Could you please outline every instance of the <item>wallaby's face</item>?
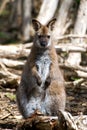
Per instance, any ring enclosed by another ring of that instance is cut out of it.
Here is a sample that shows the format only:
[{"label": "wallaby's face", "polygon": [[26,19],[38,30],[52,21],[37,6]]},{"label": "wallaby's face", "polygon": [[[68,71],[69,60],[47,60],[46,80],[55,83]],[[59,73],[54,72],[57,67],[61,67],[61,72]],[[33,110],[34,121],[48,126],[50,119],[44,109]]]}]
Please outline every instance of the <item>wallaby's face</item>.
[{"label": "wallaby's face", "polygon": [[36,46],[40,48],[47,48],[51,46],[51,33],[53,29],[53,26],[56,20],[56,19],[51,20],[47,25],[43,25],[38,21],[35,19],[32,20],[33,27],[35,31],[35,40],[34,38],[35,42],[34,41],[35,46]]}]

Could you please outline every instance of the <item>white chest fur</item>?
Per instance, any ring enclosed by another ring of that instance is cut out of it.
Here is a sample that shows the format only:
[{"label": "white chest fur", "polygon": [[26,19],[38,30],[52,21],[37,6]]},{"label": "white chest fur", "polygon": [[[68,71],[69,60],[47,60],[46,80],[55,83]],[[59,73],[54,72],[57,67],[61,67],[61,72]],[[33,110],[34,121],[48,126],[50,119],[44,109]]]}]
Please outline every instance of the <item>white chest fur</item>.
[{"label": "white chest fur", "polygon": [[37,58],[36,63],[37,69],[42,81],[42,85],[44,83],[49,73],[50,66],[51,62],[51,60],[48,54],[44,54],[42,55],[41,55]]}]

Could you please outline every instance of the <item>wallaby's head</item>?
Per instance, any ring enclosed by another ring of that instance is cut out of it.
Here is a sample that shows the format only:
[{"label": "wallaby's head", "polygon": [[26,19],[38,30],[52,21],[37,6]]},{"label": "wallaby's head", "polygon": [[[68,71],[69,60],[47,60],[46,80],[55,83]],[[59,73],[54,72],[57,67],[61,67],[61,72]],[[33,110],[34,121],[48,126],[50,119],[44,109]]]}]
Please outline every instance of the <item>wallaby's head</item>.
[{"label": "wallaby's head", "polygon": [[34,19],[33,18],[32,23],[33,27],[35,31],[35,37],[34,42],[35,46],[39,47],[40,48],[47,48],[51,46],[51,35],[54,25],[54,24],[56,20],[57,19],[53,19],[49,22],[48,23],[47,25],[42,25],[38,20]]}]

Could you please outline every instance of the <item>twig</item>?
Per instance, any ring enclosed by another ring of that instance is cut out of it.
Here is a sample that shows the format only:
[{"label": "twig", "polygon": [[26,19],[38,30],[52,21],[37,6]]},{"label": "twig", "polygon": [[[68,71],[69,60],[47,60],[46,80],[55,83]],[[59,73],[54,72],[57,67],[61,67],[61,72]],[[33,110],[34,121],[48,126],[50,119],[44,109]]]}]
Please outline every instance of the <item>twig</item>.
[{"label": "twig", "polygon": [[6,109],[10,114],[11,115],[14,117],[14,115],[11,111],[10,109],[6,108]]},{"label": "twig", "polygon": [[13,74],[7,70],[7,69],[4,64],[3,65],[0,61],[1,68],[2,67],[5,72],[5,74],[6,72],[8,76],[9,75],[15,78],[18,78],[18,76],[14,74]]},{"label": "twig", "polygon": [[66,87],[70,86],[69,87],[69,88],[73,86],[75,89],[75,87],[81,85],[84,81],[85,83],[86,79],[81,78],[77,80],[72,82],[65,82]]},{"label": "twig", "polygon": [[10,117],[11,113],[8,113],[8,114],[2,117],[1,120],[5,120],[3,119],[8,118],[9,115]]},{"label": "twig", "polygon": [[63,64],[60,64],[60,67],[64,68],[68,68],[73,70],[84,71],[82,72],[87,72],[87,67],[75,66],[71,65],[67,63]]}]

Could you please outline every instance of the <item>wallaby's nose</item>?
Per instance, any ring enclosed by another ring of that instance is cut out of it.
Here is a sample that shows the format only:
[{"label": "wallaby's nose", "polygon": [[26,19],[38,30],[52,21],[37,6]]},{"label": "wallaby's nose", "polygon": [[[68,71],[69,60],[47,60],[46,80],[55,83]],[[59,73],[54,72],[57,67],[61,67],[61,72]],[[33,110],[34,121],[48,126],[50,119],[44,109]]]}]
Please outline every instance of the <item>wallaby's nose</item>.
[{"label": "wallaby's nose", "polygon": [[41,43],[40,43],[42,47],[46,47],[47,43],[46,41],[41,41]]}]

